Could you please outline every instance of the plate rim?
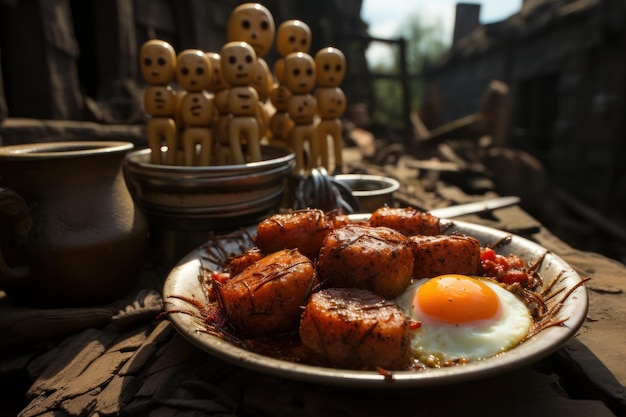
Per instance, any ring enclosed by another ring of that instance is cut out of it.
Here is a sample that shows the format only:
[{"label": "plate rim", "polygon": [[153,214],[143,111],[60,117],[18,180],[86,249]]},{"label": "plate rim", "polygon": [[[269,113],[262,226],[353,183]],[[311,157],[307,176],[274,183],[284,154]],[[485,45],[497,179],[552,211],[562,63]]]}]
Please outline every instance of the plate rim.
[{"label": "plate rim", "polygon": [[[535,362],[558,350],[582,327],[587,314],[589,301],[585,284],[579,286],[563,305],[573,312],[563,325],[548,328],[503,354],[459,366],[415,371],[391,371],[393,378],[387,378],[379,372],[342,369],[296,363],[274,358],[245,350],[218,337],[198,331],[199,327],[192,317],[186,314],[169,313],[167,317],[181,335],[202,350],[229,363],[251,370],[288,379],[327,385],[369,388],[409,388],[433,386],[485,378],[517,369]],[[175,310],[189,305],[178,299],[169,297],[176,294],[178,288],[192,280],[196,283],[198,295],[202,293],[198,284],[198,275],[202,263],[200,256],[208,242],[190,252],[172,269],[164,281],[162,294],[165,308],[171,307]],[[537,252],[541,251],[547,253],[544,261],[565,271],[565,282],[577,279],[572,285],[582,280],[579,274],[559,256],[526,238],[487,226],[463,221],[442,219],[452,225],[445,232],[460,230],[471,230],[500,239],[511,235],[511,242]],[[349,216],[353,221],[360,221],[369,218],[369,213]],[[249,228],[257,229],[255,224]]]}]

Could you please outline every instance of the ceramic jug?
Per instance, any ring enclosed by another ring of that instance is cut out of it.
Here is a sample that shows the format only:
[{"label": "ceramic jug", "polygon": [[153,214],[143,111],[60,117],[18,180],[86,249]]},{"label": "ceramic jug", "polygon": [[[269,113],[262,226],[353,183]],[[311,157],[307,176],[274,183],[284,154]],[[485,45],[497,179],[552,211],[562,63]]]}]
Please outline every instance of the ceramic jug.
[{"label": "ceramic jug", "polygon": [[41,143],[0,147],[0,286],[15,303],[39,307],[87,306],[109,302],[125,294],[136,282],[143,260],[148,234],[147,222],[135,205],[122,175],[122,164],[127,152],[133,148],[132,143],[124,142],[86,141]]}]

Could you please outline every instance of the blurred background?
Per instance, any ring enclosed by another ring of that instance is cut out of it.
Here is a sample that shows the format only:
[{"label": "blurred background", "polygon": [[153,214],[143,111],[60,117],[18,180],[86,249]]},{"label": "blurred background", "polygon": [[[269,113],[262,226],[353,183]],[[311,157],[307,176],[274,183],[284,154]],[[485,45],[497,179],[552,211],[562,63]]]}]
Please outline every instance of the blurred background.
[{"label": "blurred background", "polygon": [[[522,206],[564,240],[582,250],[593,250],[626,262],[626,24],[626,2],[619,0],[499,0],[464,2],[448,0],[318,0],[314,2],[262,1],[272,12],[277,26],[287,19],[301,19],[311,27],[313,38],[311,53],[330,45],[340,48],[348,60],[347,76],[342,86],[348,100],[345,122],[345,144],[360,150],[366,160],[382,165],[397,163],[400,155],[410,155],[417,160],[455,163],[455,170],[444,164],[437,165],[439,179],[456,182],[469,194],[493,190],[501,194],[517,194],[523,198]],[[167,40],[179,51],[190,48],[217,52],[226,41],[226,21],[232,9],[242,2],[223,0],[0,0],[0,145],[39,141],[123,139],[144,147],[143,82],[138,72],[137,54],[141,44],[152,37]],[[274,49],[266,58],[271,65],[277,56]]]}]

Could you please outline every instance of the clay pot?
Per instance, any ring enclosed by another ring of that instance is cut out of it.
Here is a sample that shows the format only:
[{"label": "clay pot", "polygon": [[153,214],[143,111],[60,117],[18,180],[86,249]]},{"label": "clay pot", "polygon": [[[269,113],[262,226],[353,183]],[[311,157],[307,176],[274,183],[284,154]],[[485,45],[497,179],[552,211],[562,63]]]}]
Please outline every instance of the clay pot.
[{"label": "clay pot", "polygon": [[87,306],[111,301],[125,294],[136,282],[143,258],[148,235],[147,221],[135,206],[124,180],[121,167],[126,154],[134,145],[126,142],[56,142],[0,147],[0,286],[16,303],[40,307]]}]

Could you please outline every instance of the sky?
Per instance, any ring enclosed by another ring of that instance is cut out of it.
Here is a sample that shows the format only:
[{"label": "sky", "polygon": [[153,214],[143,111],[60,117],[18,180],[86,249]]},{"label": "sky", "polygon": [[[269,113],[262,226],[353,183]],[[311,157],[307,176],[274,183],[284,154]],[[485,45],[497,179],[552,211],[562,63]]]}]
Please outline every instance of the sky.
[{"label": "sky", "polygon": [[[406,21],[408,16],[417,16],[427,23],[438,24],[442,26],[443,41],[447,44],[451,43],[453,31],[455,8],[459,0],[363,0],[361,12],[362,19],[369,25],[370,36],[385,38],[395,38],[399,25]],[[522,0],[468,0],[462,2],[481,4],[480,20],[482,24],[503,20],[521,9]],[[387,46],[373,43],[367,53],[368,60],[373,63],[384,58],[389,51]]]}]

